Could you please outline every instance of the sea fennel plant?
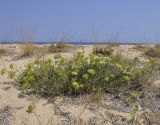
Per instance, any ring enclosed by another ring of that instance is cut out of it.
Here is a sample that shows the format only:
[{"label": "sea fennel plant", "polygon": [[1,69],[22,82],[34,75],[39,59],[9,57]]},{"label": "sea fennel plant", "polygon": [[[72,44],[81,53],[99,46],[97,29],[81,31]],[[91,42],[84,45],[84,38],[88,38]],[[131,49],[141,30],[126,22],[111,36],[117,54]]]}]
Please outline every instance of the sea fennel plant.
[{"label": "sea fennel plant", "polygon": [[144,81],[147,82],[148,78],[151,74],[154,68],[152,63],[150,61],[146,63],[139,66],[140,61],[137,58],[128,60],[123,58],[117,60],[112,56],[107,57],[103,56],[99,56],[92,54],[87,56],[82,52],[78,52],[71,58],[59,57],[55,59],[43,59],[39,58],[33,63],[29,63],[24,71],[19,75],[17,79],[17,83],[19,83],[20,88],[26,91],[31,90],[30,92],[36,93],[42,96],[50,97],[54,97],[58,95],[65,94],[69,95],[73,94],[96,93],[100,91],[106,91],[109,89],[118,89],[122,87],[140,85],[144,84]]}]

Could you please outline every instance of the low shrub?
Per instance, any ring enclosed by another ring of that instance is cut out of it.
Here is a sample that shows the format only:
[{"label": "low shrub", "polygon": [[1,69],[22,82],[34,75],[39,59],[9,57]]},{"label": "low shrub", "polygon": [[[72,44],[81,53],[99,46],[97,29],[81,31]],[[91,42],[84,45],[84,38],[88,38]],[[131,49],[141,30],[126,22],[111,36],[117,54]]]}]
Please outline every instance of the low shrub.
[{"label": "low shrub", "polygon": [[155,47],[148,49],[145,53],[145,55],[152,57],[160,57],[160,45],[155,45]]},{"label": "low shrub", "polygon": [[139,66],[139,62],[137,58],[133,60],[120,59],[118,60],[114,59],[114,57],[101,57],[91,54],[87,56],[82,52],[78,52],[70,59],[62,57],[57,58],[53,60],[49,59],[44,60],[40,58],[33,63],[29,63],[24,71],[19,75],[17,79],[17,83],[19,83],[20,88],[26,91],[29,90],[34,93],[47,97],[54,97],[58,95],[64,94],[71,95],[73,94],[96,93],[100,91],[106,91],[111,88],[119,89],[120,87],[129,86],[134,86],[141,85],[147,81],[152,72],[154,68],[153,63],[149,63]]},{"label": "low shrub", "polygon": [[30,56],[34,54],[34,51],[36,47],[35,46],[33,43],[25,43],[23,44],[22,44],[21,48],[21,52],[22,56]]},{"label": "low shrub", "polygon": [[113,45],[101,45],[97,46],[99,45],[94,45],[93,48],[93,54],[97,54],[95,55],[99,54],[104,55],[112,55],[114,50],[112,46]]}]

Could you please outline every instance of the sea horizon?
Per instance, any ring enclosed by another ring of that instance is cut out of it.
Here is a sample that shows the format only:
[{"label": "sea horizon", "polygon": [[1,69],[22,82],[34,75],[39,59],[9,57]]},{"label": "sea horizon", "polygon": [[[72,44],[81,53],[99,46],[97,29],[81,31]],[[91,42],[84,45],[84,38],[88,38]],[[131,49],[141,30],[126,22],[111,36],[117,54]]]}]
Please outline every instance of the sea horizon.
[{"label": "sea horizon", "polygon": [[[112,44],[127,45],[142,44],[158,44],[159,46],[160,42],[117,42],[111,41],[113,42],[65,42],[66,44],[81,45],[87,45],[102,44]],[[27,42],[21,41],[0,41],[0,44],[22,44]],[[35,41],[31,43],[42,45],[40,44],[47,44],[58,43],[58,41],[56,42],[51,42],[39,41]]]}]

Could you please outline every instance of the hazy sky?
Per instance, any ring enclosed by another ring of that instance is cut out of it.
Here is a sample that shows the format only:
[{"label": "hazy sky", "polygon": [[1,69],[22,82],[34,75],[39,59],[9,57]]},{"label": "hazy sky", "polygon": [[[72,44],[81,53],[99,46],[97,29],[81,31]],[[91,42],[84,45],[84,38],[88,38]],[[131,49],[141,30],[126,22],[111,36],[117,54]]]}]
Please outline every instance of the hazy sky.
[{"label": "hazy sky", "polygon": [[0,0],[0,40],[21,40],[26,38],[24,37],[29,37],[30,33],[32,38],[36,41],[40,41],[57,40],[64,36],[71,41],[93,41],[91,40],[101,41],[114,40],[123,42],[142,41],[160,41],[160,0]]}]

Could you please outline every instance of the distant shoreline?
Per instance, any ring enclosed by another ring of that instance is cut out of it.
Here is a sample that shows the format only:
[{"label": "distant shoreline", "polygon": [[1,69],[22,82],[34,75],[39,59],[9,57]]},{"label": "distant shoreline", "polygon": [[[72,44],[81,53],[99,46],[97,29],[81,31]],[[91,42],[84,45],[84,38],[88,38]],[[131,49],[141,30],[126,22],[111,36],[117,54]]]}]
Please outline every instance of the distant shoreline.
[{"label": "distant shoreline", "polygon": [[[160,43],[138,43],[130,42],[132,43],[122,42],[117,43],[119,42],[65,42],[66,44],[79,45],[88,45],[103,44],[111,44],[126,45],[134,45],[147,44],[158,45],[156,44],[160,45]],[[26,42],[0,42],[0,44],[23,44]],[[54,43],[52,42],[32,42],[35,44],[42,45]],[[57,42],[53,42],[55,43],[57,43]]]}]

